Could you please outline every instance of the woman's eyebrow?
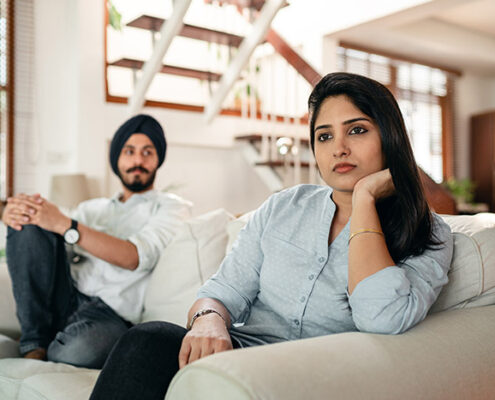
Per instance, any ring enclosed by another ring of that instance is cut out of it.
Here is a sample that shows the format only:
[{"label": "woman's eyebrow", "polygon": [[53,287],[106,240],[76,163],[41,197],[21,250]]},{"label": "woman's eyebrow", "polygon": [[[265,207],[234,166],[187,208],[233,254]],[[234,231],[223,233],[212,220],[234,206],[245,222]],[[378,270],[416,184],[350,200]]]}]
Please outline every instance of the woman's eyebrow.
[{"label": "woman's eyebrow", "polygon": [[359,117],[344,121],[342,124],[345,125],[351,124],[358,121],[366,121],[371,122],[370,119],[363,117]]},{"label": "woman's eyebrow", "polygon": [[[358,117],[356,118],[350,119],[343,122],[342,121],[342,125],[346,125],[351,124],[358,121],[366,121],[371,122],[371,120],[367,118],[363,117]],[[330,124],[323,124],[325,125],[320,125],[315,128],[315,131],[319,129],[325,129],[332,128],[332,125]]]}]

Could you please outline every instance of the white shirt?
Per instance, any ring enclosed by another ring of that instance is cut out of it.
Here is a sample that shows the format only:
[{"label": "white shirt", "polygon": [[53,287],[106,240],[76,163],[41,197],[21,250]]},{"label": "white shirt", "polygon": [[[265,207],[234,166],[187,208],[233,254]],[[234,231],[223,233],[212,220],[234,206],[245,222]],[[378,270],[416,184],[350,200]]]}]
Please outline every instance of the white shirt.
[{"label": "white shirt", "polygon": [[99,297],[123,318],[133,323],[140,322],[145,292],[151,272],[157,263],[162,252],[173,238],[182,220],[189,216],[191,203],[171,194],[151,190],[141,194],[134,194],[125,202],[119,201],[120,193],[113,197],[93,199],[80,204],[71,217],[95,230],[133,243],[137,248],[139,259],[138,267],[134,270],[128,270],[111,264],[90,254],[79,247],[75,248],[78,253],[86,256],[80,263],[71,265],[71,273],[78,290],[86,295]]}]

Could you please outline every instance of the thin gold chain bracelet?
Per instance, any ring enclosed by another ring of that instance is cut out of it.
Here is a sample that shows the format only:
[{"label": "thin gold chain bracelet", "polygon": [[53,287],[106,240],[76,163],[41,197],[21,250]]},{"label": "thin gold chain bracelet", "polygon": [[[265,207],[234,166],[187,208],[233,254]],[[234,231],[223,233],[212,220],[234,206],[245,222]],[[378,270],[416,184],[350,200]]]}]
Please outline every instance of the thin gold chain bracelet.
[{"label": "thin gold chain bracelet", "polygon": [[362,229],[352,233],[351,233],[349,238],[348,243],[356,236],[363,233],[372,233],[379,234],[383,236],[384,236],[383,232],[379,230],[371,229]]}]

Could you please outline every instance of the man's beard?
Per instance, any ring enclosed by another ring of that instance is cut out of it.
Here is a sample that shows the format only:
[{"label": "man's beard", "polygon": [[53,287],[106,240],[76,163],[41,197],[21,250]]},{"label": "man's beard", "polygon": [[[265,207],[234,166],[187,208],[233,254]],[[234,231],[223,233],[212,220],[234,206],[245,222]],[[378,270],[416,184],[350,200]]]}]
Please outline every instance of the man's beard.
[{"label": "man's beard", "polygon": [[[131,182],[126,182],[121,173],[118,175],[122,183],[126,188],[132,192],[136,193],[144,191],[148,189],[153,185],[155,178],[156,172],[156,168],[146,181],[142,182],[139,178]],[[126,173],[129,173],[137,169],[138,169],[146,173],[150,172],[146,169],[138,166],[138,167],[131,168],[126,171]]]}]

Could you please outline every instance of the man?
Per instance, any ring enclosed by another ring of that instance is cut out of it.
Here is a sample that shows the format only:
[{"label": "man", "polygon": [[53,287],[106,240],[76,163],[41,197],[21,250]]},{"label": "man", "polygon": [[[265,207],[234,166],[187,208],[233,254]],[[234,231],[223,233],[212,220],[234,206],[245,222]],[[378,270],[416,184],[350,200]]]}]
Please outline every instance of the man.
[{"label": "man", "polygon": [[[20,351],[26,358],[46,359],[91,368],[101,368],[114,343],[131,326],[140,321],[146,287],[151,272],[158,260],[161,252],[172,239],[181,220],[188,215],[190,204],[175,196],[153,190],[155,175],[165,158],[166,142],[163,130],[155,119],[146,115],[137,115],[124,123],[114,135],[110,150],[110,162],[113,170],[121,180],[122,192],[109,199],[103,198],[90,200],[80,204],[71,218],[63,214],[57,206],[37,194],[31,195],[20,194],[9,199],[2,218],[4,223],[9,226],[7,237],[7,263],[12,280],[18,318],[21,326]],[[80,262],[70,265],[64,244],[77,245]]]}]

